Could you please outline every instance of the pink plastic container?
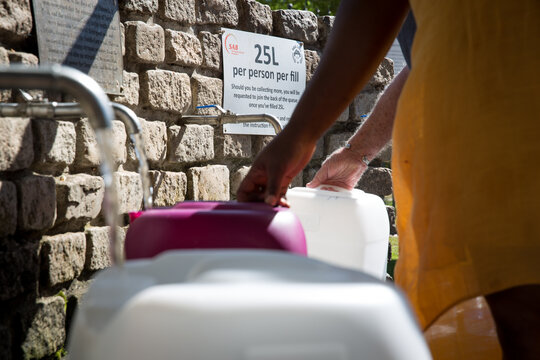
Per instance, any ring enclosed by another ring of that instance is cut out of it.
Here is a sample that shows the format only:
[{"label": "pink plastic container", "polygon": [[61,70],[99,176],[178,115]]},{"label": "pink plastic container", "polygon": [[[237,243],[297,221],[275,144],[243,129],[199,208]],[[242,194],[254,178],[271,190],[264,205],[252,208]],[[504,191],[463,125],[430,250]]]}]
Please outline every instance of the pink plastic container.
[{"label": "pink plastic container", "polygon": [[215,202],[188,201],[180,203],[173,208],[161,209],[154,209],[130,214],[131,225],[126,235],[125,248],[127,259],[150,258],[168,250],[177,249],[223,249],[228,248],[241,249],[266,249],[281,250],[303,255],[307,253],[305,236],[300,221],[288,208],[274,207],[261,203]]}]

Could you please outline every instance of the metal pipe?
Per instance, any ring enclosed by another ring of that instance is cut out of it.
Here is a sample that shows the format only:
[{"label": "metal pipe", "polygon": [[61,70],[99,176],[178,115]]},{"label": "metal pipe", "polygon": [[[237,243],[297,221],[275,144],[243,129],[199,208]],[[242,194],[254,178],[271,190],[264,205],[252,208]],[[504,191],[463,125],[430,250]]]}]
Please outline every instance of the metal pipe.
[{"label": "metal pipe", "polygon": [[28,89],[39,89],[61,91],[71,94],[80,102],[85,114],[89,117],[91,123],[94,129],[112,128],[113,111],[110,105],[110,101],[97,82],[87,75],[75,69],[58,65],[34,67],[20,65],[0,66],[0,88],[9,89],[15,88]]},{"label": "metal pipe", "polygon": [[95,132],[102,159],[100,167],[104,182],[104,188],[105,192],[103,202],[107,223],[110,227],[109,235],[112,247],[112,261],[116,264],[123,264],[123,258],[120,244],[117,238],[117,227],[118,205],[113,177],[113,162],[111,158],[110,144],[112,139],[112,124],[114,113],[107,96],[95,80],[83,73],[73,68],[57,65],[34,67],[19,65],[11,65],[9,66],[0,66],[0,88],[7,89],[39,89],[59,91],[71,94],[79,101],[84,112],[88,117]]},{"label": "metal pipe", "polygon": [[[85,116],[79,103],[36,102],[28,102],[26,103],[0,103],[0,117],[18,117],[23,116],[28,117],[53,119],[78,117]],[[127,131],[134,146],[136,155],[139,165],[139,172],[142,180],[144,197],[143,202],[144,209],[148,209],[152,207],[152,188],[148,180],[146,179],[148,170],[147,160],[143,145],[136,143],[143,140],[137,140],[137,134],[142,134],[142,128],[136,114],[130,109],[123,105],[115,103],[111,103],[115,114],[115,118],[119,119],[125,124]]]},{"label": "metal pipe", "polygon": [[274,116],[270,114],[236,114],[229,112],[217,115],[186,115],[181,117],[183,121],[190,124],[197,124],[201,125],[205,124],[214,125],[219,125],[235,123],[254,122],[262,122],[260,121],[268,122],[274,128],[276,135],[282,131],[282,126],[278,119]]},{"label": "metal pipe", "polygon": [[126,127],[129,134],[135,134],[142,133],[142,128],[139,121],[137,116],[132,110],[125,106],[117,103],[112,103],[113,110],[117,118],[123,122]]},{"label": "metal pipe", "polygon": [[223,124],[230,123],[254,122],[260,122],[261,120],[269,123],[274,128],[276,135],[280,133],[283,129],[281,124],[278,119],[274,116],[270,114],[244,114],[236,115],[236,119],[230,119],[230,115],[224,114],[222,119]]},{"label": "metal pipe", "polygon": [[[13,117],[22,116],[40,118],[56,119],[61,118],[80,117],[85,115],[79,103],[38,102],[32,102],[28,103],[0,103],[0,117]],[[141,126],[137,116],[132,110],[120,104],[115,103],[111,103],[116,118],[124,123],[129,134],[141,133]]]},{"label": "metal pipe", "polygon": [[0,103],[0,116],[5,117],[18,117],[23,116],[27,117],[52,119],[55,118],[79,117],[84,115],[83,111],[78,103],[68,103],[46,102],[29,102],[27,103]]},{"label": "metal pipe", "polygon": [[183,122],[184,122],[188,124],[207,125],[211,125],[216,126],[221,124],[220,119],[221,119],[221,115],[183,115],[181,118]]}]

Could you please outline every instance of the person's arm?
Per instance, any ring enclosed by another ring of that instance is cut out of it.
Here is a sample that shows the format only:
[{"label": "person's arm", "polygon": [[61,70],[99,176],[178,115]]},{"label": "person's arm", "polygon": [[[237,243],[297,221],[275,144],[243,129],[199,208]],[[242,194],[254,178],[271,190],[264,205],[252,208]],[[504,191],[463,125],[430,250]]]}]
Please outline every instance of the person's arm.
[{"label": "person's arm", "polygon": [[368,81],[381,61],[396,35],[408,10],[408,2],[404,0],[381,0],[375,1],[343,0],[340,5],[334,26],[326,45],[321,61],[315,74],[297,105],[287,126],[258,156],[239,188],[237,195],[238,201],[264,201],[275,206],[285,193],[288,185],[292,179],[309,161],[315,148],[316,141],[343,111]]},{"label": "person's arm", "polygon": [[336,186],[352,190],[367,167],[365,160],[370,161],[378,154],[391,138],[398,100],[409,73],[409,68],[405,67],[393,80],[381,96],[367,120],[349,140],[350,148],[342,147],[331,154],[323,163],[311,182],[306,186],[314,188],[324,184]]}]

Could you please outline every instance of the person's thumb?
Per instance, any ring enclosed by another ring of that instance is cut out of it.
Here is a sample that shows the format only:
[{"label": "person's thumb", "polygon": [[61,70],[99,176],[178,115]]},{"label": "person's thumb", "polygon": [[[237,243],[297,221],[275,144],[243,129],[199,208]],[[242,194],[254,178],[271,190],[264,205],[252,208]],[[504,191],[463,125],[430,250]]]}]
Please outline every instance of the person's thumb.
[{"label": "person's thumb", "polygon": [[315,188],[319,186],[320,185],[321,185],[320,181],[316,178],[313,179],[305,185],[307,186],[305,187],[311,188]]},{"label": "person's thumb", "polygon": [[327,180],[326,179],[322,174],[321,176],[322,169],[320,169],[315,175],[312,180],[308,183],[307,182],[306,187],[311,188],[315,188],[323,184],[323,180]]}]

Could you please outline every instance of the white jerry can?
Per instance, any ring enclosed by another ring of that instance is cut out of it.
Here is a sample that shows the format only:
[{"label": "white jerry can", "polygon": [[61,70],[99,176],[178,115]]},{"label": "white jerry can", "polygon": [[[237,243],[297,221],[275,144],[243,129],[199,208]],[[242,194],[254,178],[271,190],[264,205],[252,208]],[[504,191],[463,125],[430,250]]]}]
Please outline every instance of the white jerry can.
[{"label": "white jerry can", "polygon": [[286,195],[292,211],[300,220],[305,232],[308,256],[331,263],[335,265],[363,271],[380,279],[385,279],[388,252],[389,230],[389,222],[386,207],[382,199],[378,196],[355,189],[351,191],[336,187],[323,185],[335,191],[297,187],[289,189]]},{"label": "white jerry can", "polygon": [[410,360],[432,359],[428,347],[403,295],[392,286],[361,272],[340,268],[309,258],[280,251],[242,250],[172,250],[152,259],[128,261],[122,268],[115,267],[104,270],[98,274],[78,309],[71,331],[68,352],[71,360],[127,360],[142,359],[165,360],[343,360],[347,359]]}]

